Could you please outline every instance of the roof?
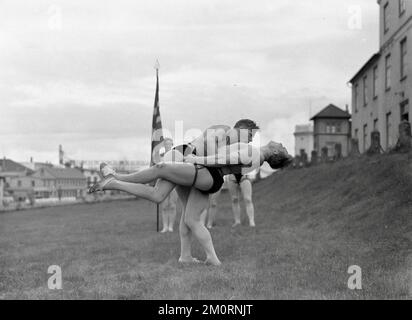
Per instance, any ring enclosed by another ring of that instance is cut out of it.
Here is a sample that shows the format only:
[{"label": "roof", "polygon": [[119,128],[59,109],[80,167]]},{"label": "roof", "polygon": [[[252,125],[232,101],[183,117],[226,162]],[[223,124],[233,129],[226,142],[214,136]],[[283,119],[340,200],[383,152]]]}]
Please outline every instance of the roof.
[{"label": "roof", "polygon": [[39,171],[43,170],[47,172],[55,178],[60,179],[85,179],[85,177],[81,171],[77,169],[71,168],[54,168],[44,167],[39,170]]},{"label": "roof", "polygon": [[31,170],[20,164],[12,160],[3,158],[4,159],[0,159],[0,171],[5,172],[26,172],[26,171],[30,172]]},{"label": "roof", "polygon": [[330,104],[322,110],[317,114],[310,119],[313,120],[323,118],[334,118],[349,119],[352,117],[351,116],[348,112],[343,110],[332,104]]},{"label": "roof", "polygon": [[381,54],[379,53],[375,53],[361,68],[352,78],[349,82],[352,83],[362,74],[373,64],[380,58]]}]

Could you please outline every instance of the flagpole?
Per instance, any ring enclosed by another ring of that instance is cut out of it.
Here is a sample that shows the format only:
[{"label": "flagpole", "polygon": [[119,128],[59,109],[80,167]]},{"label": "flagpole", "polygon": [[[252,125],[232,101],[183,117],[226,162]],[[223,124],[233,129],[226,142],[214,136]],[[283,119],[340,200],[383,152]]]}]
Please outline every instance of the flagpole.
[{"label": "flagpole", "polygon": [[[160,67],[159,62],[157,59],[155,64],[156,74],[156,82],[157,80],[156,87],[156,92],[157,100],[159,97],[159,69]],[[158,234],[160,230],[159,229],[160,211],[160,206],[157,202],[156,207],[156,230]],[[160,115],[160,110],[159,112],[159,117]],[[158,99],[157,102],[158,104]],[[156,105],[156,100],[155,103]],[[152,151],[153,153],[153,150]]]},{"label": "flagpole", "polygon": [[[160,210],[158,202],[156,205],[157,216],[156,225],[157,233],[159,233],[159,222]],[[158,77],[159,65],[158,60],[156,60],[155,68],[156,70],[157,88],[159,85],[159,75]]]}]

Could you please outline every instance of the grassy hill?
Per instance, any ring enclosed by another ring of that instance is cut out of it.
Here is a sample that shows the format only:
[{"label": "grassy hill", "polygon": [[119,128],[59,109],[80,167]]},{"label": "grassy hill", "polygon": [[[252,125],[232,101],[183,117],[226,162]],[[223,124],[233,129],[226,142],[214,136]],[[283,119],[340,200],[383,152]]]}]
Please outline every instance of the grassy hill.
[{"label": "grassy hill", "polygon": [[[228,193],[223,193],[220,199],[217,225],[212,231],[216,250],[224,265],[219,268],[201,265],[182,266],[177,263],[179,248],[178,234],[158,235],[155,231],[155,205],[142,200],[115,202],[0,214],[0,298],[19,298],[96,299],[105,298],[148,299],[336,299],[394,298],[411,299],[412,288],[412,161],[409,155],[386,155],[377,157],[343,161],[305,169],[281,171],[254,185],[254,194],[257,228],[252,230],[245,225],[232,230],[232,216]],[[53,264],[61,265],[63,276],[63,290],[53,291],[47,289],[47,267]],[[352,291],[347,288],[348,268],[351,264],[362,267],[362,290]],[[204,258],[199,247],[195,245],[195,256]]]}]

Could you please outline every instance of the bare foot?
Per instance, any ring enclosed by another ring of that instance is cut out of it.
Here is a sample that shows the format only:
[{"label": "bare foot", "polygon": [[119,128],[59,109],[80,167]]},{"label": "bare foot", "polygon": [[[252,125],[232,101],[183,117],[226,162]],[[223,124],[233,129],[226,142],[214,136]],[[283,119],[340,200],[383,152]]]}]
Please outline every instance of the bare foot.
[{"label": "bare foot", "polygon": [[161,233],[165,233],[169,230],[167,228],[163,228],[160,232]]},{"label": "bare foot", "polygon": [[115,176],[116,172],[112,167],[105,163],[101,163],[100,166],[100,172],[103,178],[105,178],[111,175],[114,176]]},{"label": "bare foot", "polygon": [[186,258],[179,258],[178,262],[184,264],[197,264],[201,263],[201,261],[193,257],[190,257]]},{"label": "bare foot", "polygon": [[236,222],[231,226],[234,228],[241,225],[241,223],[240,222]]},{"label": "bare foot", "polygon": [[88,191],[89,195],[90,193],[94,193],[98,191],[103,191],[107,189],[106,186],[115,179],[115,178],[111,176],[106,178],[105,178],[91,186]]},{"label": "bare foot", "polygon": [[205,265],[220,266],[222,263],[216,258],[217,259],[209,258],[205,260],[204,263]]}]

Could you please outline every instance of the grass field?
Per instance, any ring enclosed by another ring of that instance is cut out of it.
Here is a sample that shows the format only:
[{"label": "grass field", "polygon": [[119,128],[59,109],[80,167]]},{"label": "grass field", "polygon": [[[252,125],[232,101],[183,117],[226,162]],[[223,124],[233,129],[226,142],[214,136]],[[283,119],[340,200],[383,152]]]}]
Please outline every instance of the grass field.
[{"label": "grass field", "polygon": [[[254,231],[246,226],[231,229],[232,218],[228,194],[223,192],[220,201],[217,226],[211,231],[217,252],[224,265],[220,267],[199,265],[182,266],[177,263],[179,252],[179,234],[158,235],[155,231],[155,206],[143,200],[103,203],[5,213],[0,215],[0,298],[5,299],[251,299],[411,299],[412,289],[412,163],[406,154],[363,159],[359,161],[345,160],[333,165],[327,164],[308,169],[282,171],[254,185],[254,193],[257,227]],[[47,285],[47,268],[51,265],[58,265],[62,268],[63,290],[48,290]],[[349,265],[359,265],[362,269],[362,290],[352,291],[347,286]],[[200,247],[195,245],[195,256],[204,259]]]}]

